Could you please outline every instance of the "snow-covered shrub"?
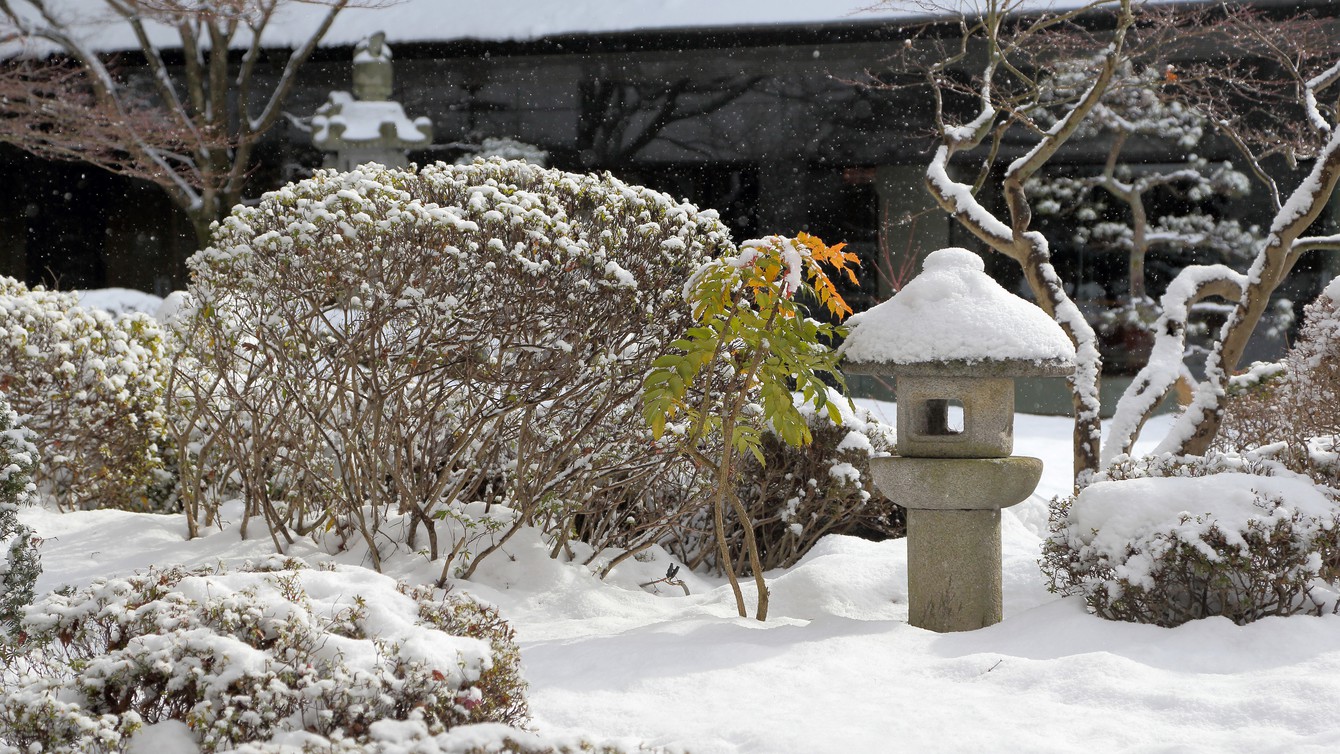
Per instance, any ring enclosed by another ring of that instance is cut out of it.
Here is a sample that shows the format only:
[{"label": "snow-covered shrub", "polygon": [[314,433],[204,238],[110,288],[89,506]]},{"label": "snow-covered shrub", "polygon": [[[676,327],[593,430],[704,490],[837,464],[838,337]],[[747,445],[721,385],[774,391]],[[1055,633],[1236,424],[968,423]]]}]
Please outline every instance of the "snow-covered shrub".
[{"label": "snow-covered shrub", "polygon": [[1267,476],[1230,470],[1243,464],[1222,457],[1170,459],[1156,468],[1139,464],[1123,467],[1114,477],[1088,486],[1076,497],[1053,500],[1050,536],[1044,543],[1041,565],[1053,591],[1082,596],[1094,612],[1105,618],[1170,626],[1209,616],[1224,616],[1241,625],[1268,616],[1336,610],[1336,586],[1340,576],[1340,494],[1295,475]]},{"label": "snow-covered shrub", "polygon": [[192,258],[192,302],[178,322],[189,357],[202,366],[191,400],[202,415],[202,443],[213,443],[242,486],[253,515],[262,515],[278,540],[317,530],[362,539],[378,566],[378,536],[388,516],[411,515],[410,532],[390,535],[435,557],[455,552],[455,543],[439,542],[435,522],[452,504],[480,501],[520,511],[516,526],[539,525],[554,533],[566,531],[586,505],[600,504],[609,488],[631,489],[681,460],[671,453],[647,455],[651,440],[637,413],[641,378],[667,344],[684,333],[691,320],[680,289],[701,262],[733,247],[717,216],[610,177],[571,174],[517,162],[489,161],[401,170],[369,165],[347,173],[325,172],[267,195],[255,206],[240,207],[215,231],[214,244]]},{"label": "snow-covered shrub", "polygon": [[654,475],[629,476],[625,484],[612,483],[604,488],[599,499],[591,501],[574,519],[571,531],[559,533],[556,551],[566,550],[569,556],[576,557],[580,554],[564,538],[569,536],[590,546],[589,554],[581,558],[589,565],[599,564],[599,572],[602,578],[627,559],[637,557],[653,545],[664,545],[683,552],[675,543],[700,542],[705,499],[712,479],[705,471],[687,463],[668,462],[658,456],[677,453],[667,442],[654,442],[644,449],[644,459],[655,464],[657,471]]},{"label": "snow-covered shrub", "polygon": [[34,533],[17,519],[19,507],[31,502],[35,487],[31,480],[37,465],[38,456],[31,432],[22,426],[4,395],[0,392],[0,551],[5,555],[0,561],[0,644],[4,644],[9,636],[17,627],[21,609],[33,600],[35,582],[41,570]]},{"label": "snow-covered shrub", "polygon": [[[766,431],[762,436],[763,465],[751,455],[741,460],[736,490],[752,521],[764,570],[794,565],[823,536],[836,533],[883,537],[900,536],[904,531],[904,513],[875,488],[868,463],[871,457],[893,453],[895,430],[864,409],[852,409],[837,395],[832,400],[844,409],[840,426],[825,412],[801,405],[813,441],[799,447],[783,442],[775,433]],[[719,568],[717,549],[711,541],[676,543],[677,552],[690,543],[693,551],[679,552],[684,561]],[[734,552],[742,552],[740,523],[732,519],[726,528]],[[701,527],[685,527],[684,532],[692,532]],[[746,562],[736,567],[747,572]]]},{"label": "snow-covered shrub", "polygon": [[418,719],[403,721],[381,721],[372,725],[367,740],[345,739],[315,742],[298,738],[282,742],[245,744],[229,751],[235,754],[634,754],[655,754],[666,750],[639,745],[635,748],[611,743],[598,744],[580,736],[545,734],[522,730],[498,724],[473,724],[457,727],[443,733],[432,734]]},{"label": "snow-covered shrub", "polygon": [[424,623],[452,636],[467,636],[486,639],[492,654],[492,665],[483,670],[474,683],[480,694],[470,707],[472,722],[489,721],[522,726],[529,718],[528,706],[523,694],[527,686],[520,673],[521,661],[513,630],[492,606],[468,599],[436,600],[432,588],[401,585],[401,592],[417,601],[419,619]]},{"label": "snow-covered shrub", "polygon": [[1225,417],[1215,443],[1219,449],[1253,454],[1274,460],[1295,471],[1308,474],[1321,484],[1340,488],[1340,278],[1305,308],[1304,323],[1294,346],[1279,364],[1257,364],[1230,382],[1231,394],[1225,404]]},{"label": "snow-covered shrub", "polygon": [[128,736],[144,726],[183,722],[202,752],[225,751],[247,742],[291,742],[323,752],[339,743],[361,745],[378,738],[378,731],[406,724],[431,737],[469,723],[521,724],[527,716],[518,653],[509,628],[490,607],[425,590],[399,588],[388,578],[354,566],[331,571],[308,569],[296,560],[277,561],[231,573],[176,567],[98,581],[84,589],[49,595],[29,608],[21,625],[19,655],[3,669],[6,692],[0,703],[0,751],[124,752]]},{"label": "snow-covered shrub", "polygon": [[149,316],[136,313],[114,317],[103,311],[79,308],[77,294],[28,288],[12,279],[0,278],[0,384],[26,425],[35,432],[43,463],[34,476],[40,490],[51,495],[62,508],[112,507],[139,510],[151,508],[148,492],[160,467],[157,443],[163,434],[163,383],[168,369],[160,326]]}]

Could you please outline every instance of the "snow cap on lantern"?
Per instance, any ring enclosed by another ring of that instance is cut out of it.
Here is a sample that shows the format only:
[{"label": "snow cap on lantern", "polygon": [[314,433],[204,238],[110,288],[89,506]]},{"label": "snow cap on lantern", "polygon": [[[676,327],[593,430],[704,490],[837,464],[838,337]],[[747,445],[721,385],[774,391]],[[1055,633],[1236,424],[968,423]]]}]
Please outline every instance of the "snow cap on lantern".
[{"label": "snow cap on lantern", "polygon": [[[893,298],[849,319],[850,332],[842,348],[848,372],[896,376],[895,398],[898,404],[898,454],[905,456],[974,458],[1008,457],[1013,449],[1014,377],[1068,375],[1075,366],[1075,349],[1061,327],[1036,305],[1008,292],[984,272],[983,259],[964,248],[946,248],[928,254],[921,274],[909,282]],[[962,408],[962,429],[951,426],[950,407]]]}]

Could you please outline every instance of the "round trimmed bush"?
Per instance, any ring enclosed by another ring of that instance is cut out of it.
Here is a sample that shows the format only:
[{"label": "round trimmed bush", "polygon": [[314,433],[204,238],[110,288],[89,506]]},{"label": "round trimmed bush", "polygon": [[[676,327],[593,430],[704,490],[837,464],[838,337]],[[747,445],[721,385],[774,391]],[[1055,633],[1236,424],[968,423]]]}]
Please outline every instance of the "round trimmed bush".
[{"label": "round trimmed bush", "polygon": [[518,510],[517,525],[539,525],[551,532],[567,532],[577,516],[595,505],[637,505],[639,481],[663,474],[666,465],[685,463],[671,453],[647,454],[651,443],[636,406],[642,378],[651,363],[690,323],[680,288],[700,262],[732,247],[716,215],[606,176],[579,175],[496,159],[463,166],[435,165],[401,171],[369,164],[349,173],[324,171],[239,209],[217,227],[213,245],[191,259],[193,304],[179,323],[188,355],[218,379],[197,380],[192,405],[210,407],[204,432],[235,469],[253,515],[262,515],[278,539],[316,530],[363,539],[377,565],[377,534],[389,516],[410,516],[410,534],[395,536],[436,556],[453,553],[453,545],[438,542],[434,521],[450,503],[480,501]]},{"label": "round trimmed bush", "polygon": [[1052,534],[1044,543],[1041,565],[1053,591],[1082,596],[1094,612],[1105,618],[1169,626],[1204,617],[1224,616],[1241,625],[1268,616],[1336,610],[1335,589],[1340,576],[1340,494],[1293,475],[1274,477],[1215,467],[1215,462],[1197,458],[1159,468],[1177,475],[1128,478],[1094,483],[1074,498],[1052,501]]},{"label": "round trimmed bush", "polygon": [[144,511],[153,507],[150,488],[157,483],[161,465],[158,444],[164,433],[163,392],[168,366],[161,329],[151,317],[137,313],[114,316],[102,311],[80,308],[76,294],[28,287],[9,278],[0,278],[0,385],[27,426],[35,432],[44,463],[34,474],[40,490],[64,509],[109,507]]}]

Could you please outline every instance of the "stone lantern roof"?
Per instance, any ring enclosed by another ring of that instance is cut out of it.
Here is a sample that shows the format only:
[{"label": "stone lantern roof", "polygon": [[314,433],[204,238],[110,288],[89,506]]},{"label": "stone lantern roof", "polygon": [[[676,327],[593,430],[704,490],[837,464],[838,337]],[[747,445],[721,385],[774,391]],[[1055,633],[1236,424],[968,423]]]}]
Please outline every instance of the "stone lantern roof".
[{"label": "stone lantern roof", "polygon": [[938,376],[1017,377],[1070,374],[1075,365],[1075,349],[1061,327],[1039,307],[1009,292],[985,273],[982,258],[963,248],[947,248],[932,252],[924,261],[922,273],[907,283],[893,298],[848,319],[850,332],[842,348],[848,369],[855,373]]},{"label": "stone lantern roof", "polygon": [[320,107],[312,120],[314,145],[327,152],[327,165],[347,170],[363,162],[376,162],[395,168],[407,165],[405,150],[427,147],[432,141],[431,121],[427,117],[409,118],[399,102],[391,100],[393,78],[391,49],[385,43],[383,33],[377,33],[359,43],[354,52],[353,94],[345,91],[330,91],[327,103]]},{"label": "stone lantern roof", "polygon": [[[1006,458],[1013,448],[1014,377],[1066,375],[1075,369],[1075,349],[1061,327],[1036,305],[1010,293],[985,274],[981,257],[962,248],[945,248],[927,255],[922,273],[907,283],[895,297],[849,319],[851,330],[842,348],[848,372],[896,376],[897,451],[900,456],[939,458]],[[963,417],[960,427],[954,419],[958,413]]]}]

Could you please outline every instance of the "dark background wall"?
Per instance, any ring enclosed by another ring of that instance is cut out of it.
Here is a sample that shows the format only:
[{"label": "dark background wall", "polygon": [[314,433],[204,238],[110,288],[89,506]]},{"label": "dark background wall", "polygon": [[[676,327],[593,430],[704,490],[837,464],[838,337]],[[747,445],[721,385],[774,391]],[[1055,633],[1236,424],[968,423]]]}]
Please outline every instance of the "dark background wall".
[{"label": "dark background wall", "polygon": [[[835,27],[610,35],[525,42],[395,46],[395,95],[411,117],[423,115],[434,121],[435,146],[410,155],[416,162],[454,159],[485,137],[509,137],[547,149],[554,168],[606,171],[719,211],[739,240],[768,233],[813,232],[829,242],[845,241],[864,258],[865,285],[847,292],[859,309],[887,294],[900,257],[952,244],[973,245],[962,231],[932,207],[920,181],[930,154],[930,101],[907,91],[894,92],[857,86],[869,70],[881,71],[900,34],[889,27],[852,25]],[[9,188],[0,194],[0,273],[64,288],[122,286],[162,293],[184,281],[170,261],[191,243],[186,224],[156,189],[79,165],[45,163],[8,148],[0,151],[0,173]],[[258,151],[251,182],[252,197],[306,174],[323,160],[301,127],[285,121]],[[325,49],[309,65],[287,110],[296,117],[310,116],[332,90],[350,88],[351,49]],[[1056,233],[1056,261],[1066,279],[1095,279],[1116,289],[1125,264],[1115,255],[1096,255],[1072,248]],[[1079,165],[1102,159],[1104,144],[1074,144],[1061,160]],[[1300,278],[1288,295],[1310,301],[1322,272]],[[1016,269],[993,258],[993,271],[1008,285],[1018,285]],[[1228,154],[1223,145],[1203,144],[1197,150],[1211,158]],[[261,72],[277,73],[286,54],[277,50]],[[1246,217],[1262,211],[1258,202],[1232,209]]]}]

